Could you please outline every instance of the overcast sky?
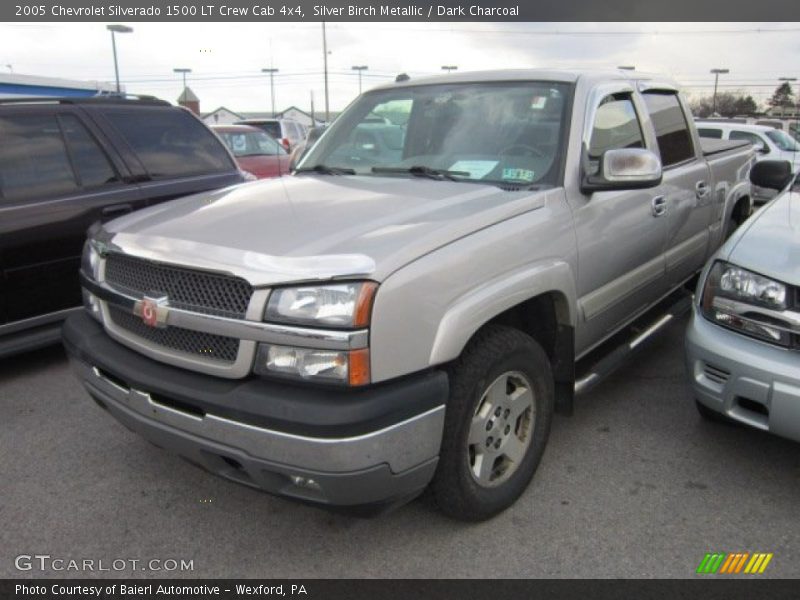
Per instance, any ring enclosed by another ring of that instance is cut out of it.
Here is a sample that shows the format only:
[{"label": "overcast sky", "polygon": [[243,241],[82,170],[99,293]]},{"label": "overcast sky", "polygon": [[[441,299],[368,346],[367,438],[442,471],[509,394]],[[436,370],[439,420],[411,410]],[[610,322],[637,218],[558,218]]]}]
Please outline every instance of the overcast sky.
[{"label": "overcast sky", "polygon": [[[341,110],[358,93],[358,80],[352,65],[369,65],[363,77],[364,89],[393,79],[396,74],[407,71],[412,77],[441,72],[441,65],[457,65],[460,70],[542,67],[581,67],[600,68],[634,64],[638,70],[662,72],[679,80],[688,94],[709,94],[713,82],[709,68],[730,68],[731,74],[720,78],[721,90],[745,89],[763,104],[783,77],[800,77],[800,23],[392,23],[327,23],[330,110]],[[269,111],[268,78],[259,71],[271,66],[281,69],[275,78],[277,110],[293,105],[308,110],[312,91],[317,111],[324,110],[322,31],[320,23],[132,23],[135,32],[116,36],[121,80],[128,92],[152,94],[175,102],[181,90],[181,78],[172,71],[174,67],[192,68],[187,82],[199,97],[203,113],[222,105],[236,111]],[[110,34],[103,23],[0,24],[0,72],[114,82]]]}]

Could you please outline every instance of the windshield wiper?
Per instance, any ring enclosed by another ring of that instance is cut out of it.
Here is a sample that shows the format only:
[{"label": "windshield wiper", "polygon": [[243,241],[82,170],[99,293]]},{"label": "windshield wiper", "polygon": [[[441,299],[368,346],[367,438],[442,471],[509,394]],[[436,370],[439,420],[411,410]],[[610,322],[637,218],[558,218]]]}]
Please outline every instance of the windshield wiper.
[{"label": "windshield wiper", "polygon": [[552,185],[546,184],[540,184],[536,183],[532,184],[523,184],[512,182],[491,182],[504,191],[539,191],[552,188]]},{"label": "windshield wiper", "polygon": [[406,168],[404,167],[372,167],[372,173],[408,173],[420,177],[425,177],[437,180],[464,181],[464,178],[469,178],[470,173],[461,171],[453,171],[442,169],[437,169],[425,166],[418,165]]},{"label": "windshield wiper", "polygon": [[311,172],[326,175],[355,175],[356,173],[355,169],[328,166],[323,164],[318,164],[314,166],[295,170],[295,174],[307,173]]}]

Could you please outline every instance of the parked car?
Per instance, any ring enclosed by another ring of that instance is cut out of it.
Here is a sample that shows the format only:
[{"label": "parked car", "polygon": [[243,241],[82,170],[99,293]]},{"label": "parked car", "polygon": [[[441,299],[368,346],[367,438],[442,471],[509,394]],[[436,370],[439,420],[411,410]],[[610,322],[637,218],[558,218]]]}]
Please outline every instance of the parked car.
[{"label": "parked car", "polygon": [[[92,397],[130,429],[226,478],[321,506],[374,509],[405,502],[429,486],[441,510],[458,519],[483,520],[509,507],[526,488],[544,452],[554,411],[571,413],[574,394],[590,388],[690,301],[682,290],[724,238],[731,222],[749,215],[752,204],[747,173],[755,155],[749,143],[712,141],[705,150],[674,83],[636,73],[528,70],[457,74],[395,83],[366,92],[332,123],[305,155],[292,176],[199,196],[116,220],[93,232],[84,256],[82,278],[89,309],[66,322],[63,337],[78,377]],[[402,152],[393,165],[351,146],[365,119],[390,111],[405,125]]]},{"label": "parked car", "polygon": [[[753,144],[758,153],[758,160],[770,159],[788,161],[792,166],[792,171],[796,173],[800,168],[800,144],[783,130],[766,125],[751,125],[736,123],[725,123],[717,121],[706,122],[701,120],[696,120],[696,126],[701,137],[729,140],[746,140]],[[774,190],[770,190],[755,188],[754,193],[754,200],[758,203],[763,203],[773,198],[775,194]]]},{"label": "parked car", "polygon": [[272,119],[250,119],[238,121],[235,124],[247,125],[259,128],[263,130],[278,141],[284,148],[287,152],[291,152],[295,146],[305,138],[307,132],[305,127],[299,122],[292,119],[274,118]]},{"label": "parked car", "polygon": [[289,172],[290,157],[282,145],[262,130],[254,127],[242,125],[221,125],[212,126],[212,130],[220,137],[232,153],[240,168],[245,172],[250,173],[259,179],[277,177]]},{"label": "parked car", "polygon": [[212,190],[243,181],[237,167],[224,145],[191,113],[158,100],[107,98],[0,100],[0,268],[3,274],[0,289],[0,357],[58,341],[63,318],[81,307],[81,293],[78,276],[81,252],[89,225],[188,194]]},{"label": "parked car", "polygon": [[755,185],[780,191],[780,195],[745,223],[735,235],[712,256],[699,280],[693,314],[686,336],[686,354],[687,368],[700,415],[713,420],[730,420],[795,440],[800,442],[800,259],[800,188],[795,184],[794,191],[785,188],[792,178],[788,162],[761,161],[752,169],[751,178]]},{"label": "parked car", "polygon": [[800,141],[800,120],[790,118],[786,119],[768,118],[761,118],[757,119],[753,119],[753,124],[767,126],[784,131],[792,137],[796,141]]}]

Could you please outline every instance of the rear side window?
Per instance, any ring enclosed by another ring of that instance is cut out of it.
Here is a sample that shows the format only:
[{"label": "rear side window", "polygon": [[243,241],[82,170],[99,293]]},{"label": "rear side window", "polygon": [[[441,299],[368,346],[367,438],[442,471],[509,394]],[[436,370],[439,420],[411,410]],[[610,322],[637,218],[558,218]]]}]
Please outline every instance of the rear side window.
[{"label": "rear side window", "polygon": [[644,142],[641,129],[634,105],[629,95],[625,94],[617,94],[606,97],[599,106],[596,113],[590,140],[589,152],[591,159],[598,159],[606,150],[625,148],[644,148]]},{"label": "rear side window", "polygon": [[761,137],[756,134],[749,132],[738,130],[734,130],[730,132],[729,137],[730,140],[745,140],[756,146],[766,146],[765,141]]},{"label": "rear side window", "polygon": [[302,138],[302,130],[299,124],[290,122],[286,124],[290,127],[290,137],[295,140],[298,140]]},{"label": "rear side window", "polygon": [[671,93],[645,93],[643,96],[656,133],[662,164],[666,167],[694,158],[694,150],[686,118],[678,100],[677,94]]},{"label": "rear side window", "polygon": [[55,115],[20,115],[0,118],[0,192],[5,200],[15,200],[56,196],[72,192],[79,188],[70,164],[63,136]]},{"label": "rear side window", "polygon": [[279,139],[283,137],[281,130],[280,123],[275,121],[260,123],[256,125],[256,126],[261,128],[274,138]]},{"label": "rear side window", "polygon": [[60,119],[65,138],[68,144],[75,169],[82,187],[90,188],[118,182],[119,178],[104,152],[79,120],[74,115],[62,115]]},{"label": "rear side window", "polygon": [[133,149],[149,174],[153,179],[214,173],[233,169],[230,158],[219,139],[202,124],[183,110],[114,110],[106,111],[105,115]]},{"label": "rear side window", "polygon": [[699,136],[705,138],[722,139],[722,132],[720,129],[710,128],[698,128],[697,130]]}]

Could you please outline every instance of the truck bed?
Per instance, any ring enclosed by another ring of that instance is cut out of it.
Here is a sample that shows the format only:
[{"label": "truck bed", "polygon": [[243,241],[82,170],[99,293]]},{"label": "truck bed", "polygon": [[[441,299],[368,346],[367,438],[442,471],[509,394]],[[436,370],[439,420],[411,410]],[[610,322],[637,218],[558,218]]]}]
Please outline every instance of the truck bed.
[{"label": "truck bed", "polygon": [[751,145],[747,140],[725,140],[701,137],[700,139],[701,149],[705,157],[708,157],[720,154],[733,150],[742,148]]}]

